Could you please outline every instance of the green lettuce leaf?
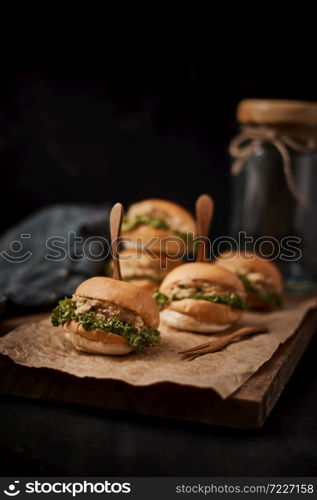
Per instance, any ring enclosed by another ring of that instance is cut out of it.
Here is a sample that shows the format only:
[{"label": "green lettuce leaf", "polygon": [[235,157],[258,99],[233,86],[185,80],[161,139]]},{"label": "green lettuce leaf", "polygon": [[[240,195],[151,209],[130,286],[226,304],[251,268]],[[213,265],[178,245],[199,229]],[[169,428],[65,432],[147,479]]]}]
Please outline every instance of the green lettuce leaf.
[{"label": "green lettuce leaf", "polygon": [[201,293],[194,293],[196,294],[191,294],[187,297],[190,298],[200,300],[205,300],[210,302],[229,306],[235,309],[248,309],[249,305],[246,300],[239,295],[235,293],[231,293],[226,295],[205,295]]},{"label": "green lettuce leaf", "polygon": [[76,305],[75,301],[68,298],[64,298],[64,299],[59,301],[58,305],[53,310],[51,316],[51,321],[53,326],[58,326],[63,324],[68,321],[76,319],[76,312],[75,314]]},{"label": "green lettuce leaf", "polygon": [[152,294],[153,297],[160,311],[164,309],[165,305],[170,302],[171,302],[171,299],[164,294],[158,291],[159,290],[154,290]]},{"label": "green lettuce leaf", "polygon": [[143,275],[134,275],[124,278],[124,281],[128,281],[141,279],[142,280],[144,279],[153,281],[155,283],[160,284],[162,280],[154,278],[151,276],[149,276],[145,274]]},{"label": "green lettuce leaf", "polygon": [[156,290],[152,294],[160,310],[164,309],[165,305],[173,301],[184,300],[182,299],[189,298],[199,300],[205,300],[210,302],[229,306],[236,309],[247,309],[249,305],[242,297],[235,293],[231,293],[226,295],[206,295],[199,293],[189,294],[187,297],[181,298],[174,296],[170,298],[164,294]]},{"label": "green lettuce leaf", "polygon": [[142,225],[148,225],[154,228],[165,229],[169,229],[169,227],[167,223],[162,219],[157,217],[152,217],[145,215],[136,215],[133,221],[129,221],[126,219],[123,220],[122,227],[122,231],[128,231],[136,228]]},{"label": "green lettuce leaf", "polygon": [[126,322],[122,321],[116,317],[112,317],[108,319],[102,317],[98,317],[95,312],[82,313],[76,314],[76,302],[68,297],[59,302],[52,312],[51,320],[53,326],[58,326],[63,324],[68,321],[74,320],[81,324],[85,330],[90,330],[97,329],[110,332],[127,338],[129,344],[134,351],[140,352],[146,347],[157,345],[160,341],[160,335],[159,331],[151,328],[140,332],[133,326]]},{"label": "green lettuce leaf", "polygon": [[173,233],[183,239],[183,240],[186,244],[188,248],[192,251],[193,251],[193,249],[196,254],[196,249],[192,248],[194,247],[194,233],[190,232],[189,233],[183,232],[177,230],[173,230]]}]

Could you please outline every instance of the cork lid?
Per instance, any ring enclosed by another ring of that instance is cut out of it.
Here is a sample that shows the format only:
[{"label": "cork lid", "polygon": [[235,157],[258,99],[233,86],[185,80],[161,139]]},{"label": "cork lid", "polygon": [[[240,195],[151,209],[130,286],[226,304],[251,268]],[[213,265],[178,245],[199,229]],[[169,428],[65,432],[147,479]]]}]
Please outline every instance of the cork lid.
[{"label": "cork lid", "polygon": [[237,111],[237,119],[240,123],[259,124],[289,124],[312,125],[317,125],[317,102],[285,100],[257,99],[244,99],[238,104]]}]

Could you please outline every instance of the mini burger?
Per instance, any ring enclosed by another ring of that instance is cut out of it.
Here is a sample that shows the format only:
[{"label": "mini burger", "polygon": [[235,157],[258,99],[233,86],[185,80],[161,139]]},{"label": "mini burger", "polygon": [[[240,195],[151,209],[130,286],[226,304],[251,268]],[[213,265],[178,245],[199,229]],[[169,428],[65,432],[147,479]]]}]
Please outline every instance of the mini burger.
[{"label": "mini burger", "polygon": [[235,274],[214,264],[204,263],[190,263],[179,266],[169,273],[163,281],[158,292],[153,294],[161,311],[161,318],[170,326],[182,330],[205,333],[210,333],[224,330],[241,317],[243,309],[247,307],[245,299],[245,292],[242,284]]},{"label": "mini burger", "polygon": [[157,255],[152,253],[142,252],[137,249],[127,249],[120,252],[120,258],[121,272],[123,280],[127,281],[144,289],[151,292],[158,287],[165,276],[173,269],[183,262],[179,259],[170,259],[165,255]]},{"label": "mini burger", "polygon": [[142,247],[147,243],[151,242],[150,249],[157,252],[167,253],[174,256],[186,250],[192,252],[193,240],[196,229],[195,221],[191,214],[185,209],[177,204],[169,201],[158,199],[149,199],[134,204],[130,206],[124,219],[122,227],[122,236],[126,247]]},{"label": "mini burger", "polygon": [[52,313],[52,322],[53,326],[63,325],[66,337],[75,348],[81,351],[93,353],[113,355],[123,355],[135,351],[142,351],[144,348],[158,344],[160,340],[160,335],[157,329],[159,322],[159,312],[155,302],[149,293],[132,284],[105,277],[95,277],[85,281],[79,285],[72,297],[61,300]]},{"label": "mini burger", "polygon": [[282,305],[282,278],[280,273],[276,266],[272,263],[251,253],[245,252],[227,252],[220,255],[216,262],[218,266],[229,270],[235,273],[241,281],[247,294],[247,299],[253,309],[273,309]]}]

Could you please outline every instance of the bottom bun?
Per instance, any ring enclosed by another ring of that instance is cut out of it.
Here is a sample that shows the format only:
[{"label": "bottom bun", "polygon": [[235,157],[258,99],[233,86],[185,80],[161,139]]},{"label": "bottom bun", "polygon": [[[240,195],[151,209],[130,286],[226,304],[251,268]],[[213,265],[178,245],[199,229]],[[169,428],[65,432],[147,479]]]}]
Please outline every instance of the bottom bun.
[{"label": "bottom bun", "polygon": [[242,311],[223,304],[214,303],[209,301],[186,298],[178,301],[173,301],[169,304],[168,309],[188,316],[189,317],[194,319],[200,323],[212,324],[221,326],[231,324],[237,321],[242,316]]},{"label": "bottom bun", "polygon": [[101,330],[85,330],[77,321],[71,321],[64,324],[63,327],[65,331],[65,337],[76,349],[84,352],[113,355],[124,355],[130,353],[132,350],[126,338],[120,335],[114,334],[110,332],[105,332]]},{"label": "bottom bun", "polygon": [[201,333],[212,333],[222,331],[228,328],[232,324],[215,324],[202,322],[186,314],[181,313],[167,309],[166,309],[161,312],[161,319],[169,326],[177,329],[182,330]]},{"label": "bottom bun", "polygon": [[101,341],[96,341],[90,340],[77,334],[65,332],[66,339],[78,350],[80,351],[98,354],[115,355],[123,355],[128,354],[133,350],[130,346],[125,344],[105,343]]}]

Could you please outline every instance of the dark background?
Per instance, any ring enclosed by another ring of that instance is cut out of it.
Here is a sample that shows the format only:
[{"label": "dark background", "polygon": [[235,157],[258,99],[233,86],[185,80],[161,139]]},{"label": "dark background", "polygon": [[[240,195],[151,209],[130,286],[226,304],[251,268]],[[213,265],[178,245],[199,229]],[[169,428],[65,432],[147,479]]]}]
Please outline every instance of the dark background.
[{"label": "dark background", "polygon": [[[55,54],[54,47],[40,57],[34,57],[34,50],[22,55],[23,39],[16,54],[1,61],[2,77],[0,83],[0,166],[1,170],[0,205],[0,231],[5,229],[40,207],[54,203],[87,202],[100,203],[122,201],[126,206],[133,201],[147,197],[167,197],[192,209],[196,197],[202,192],[211,193],[217,203],[213,234],[224,234],[227,228],[229,209],[229,168],[228,143],[237,131],[235,109],[240,99],[247,97],[284,98],[317,100],[317,79],[311,54],[290,46],[290,38],[282,39],[273,52],[268,46],[254,57],[249,47],[259,41],[250,32],[247,46],[237,38],[227,53],[218,54],[227,35],[225,30],[217,43],[205,43],[197,49],[181,44],[177,47],[145,51],[147,40],[143,40],[143,51],[131,47],[129,42],[119,51],[116,45],[117,39],[97,53],[94,49],[79,50],[75,42],[73,48]],[[11,398],[1,398],[0,452],[2,473],[16,475],[121,475],[317,475],[316,438],[316,379],[314,342],[263,429],[255,431],[236,431],[189,424]]]},{"label": "dark background", "polygon": [[[266,97],[317,100],[317,78],[311,63],[305,67],[305,72],[299,73],[283,59],[276,71],[273,59],[268,59],[269,53],[259,57],[260,64],[244,60],[218,60],[205,44],[196,50],[187,46],[141,52],[128,44],[125,48],[114,52],[68,52],[55,54],[53,50],[45,57],[36,59],[19,54],[5,63],[0,90],[0,162],[2,175],[0,203],[1,217],[0,229],[5,229],[22,217],[47,204],[63,202],[93,202],[122,201],[126,207],[132,202],[147,197],[161,197],[171,199],[193,209],[195,198],[202,192],[209,192],[216,200],[216,216],[213,230],[217,234],[226,234],[229,209],[229,168],[228,143],[237,131],[235,109],[240,99],[247,97]],[[305,64],[306,51],[301,64]]]}]

